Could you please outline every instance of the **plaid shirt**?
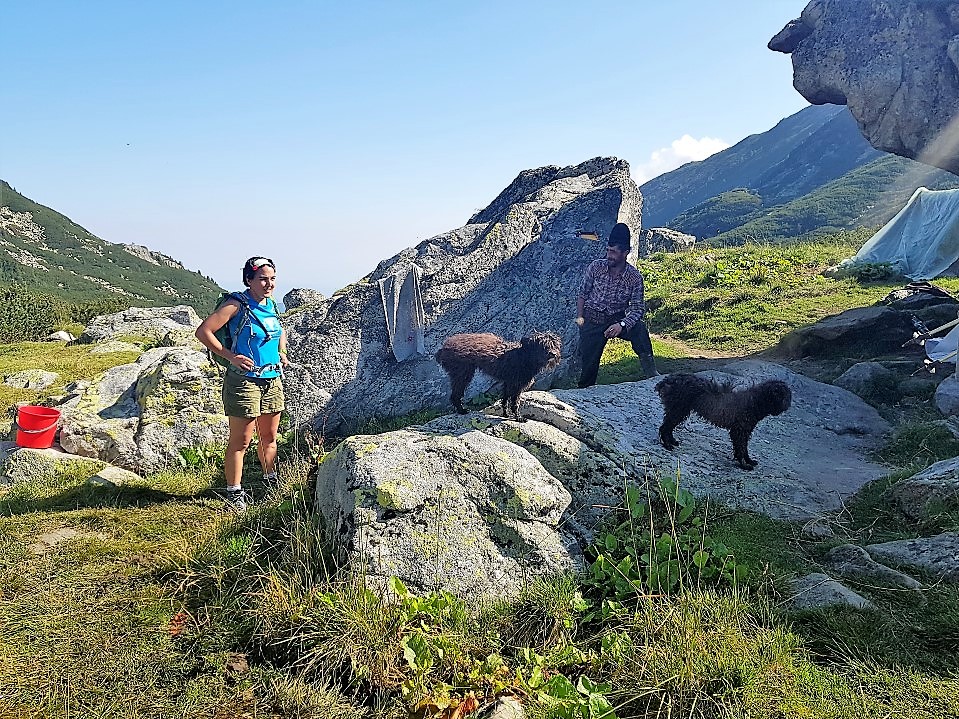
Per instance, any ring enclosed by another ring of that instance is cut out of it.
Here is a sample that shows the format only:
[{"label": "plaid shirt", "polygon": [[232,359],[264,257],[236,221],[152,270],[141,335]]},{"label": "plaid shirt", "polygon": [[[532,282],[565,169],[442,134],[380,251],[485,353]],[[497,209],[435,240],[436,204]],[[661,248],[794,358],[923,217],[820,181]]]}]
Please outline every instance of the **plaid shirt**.
[{"label": "plaid shirt", "polygon": [[638,269],[627,263],[621,275],[615,278],[610,276],[607,260],[601,259],[588,264],[580,290],[580,296],[584,298],[585,315],[593,314],[608,317],[625,313],[624,322],[628,331],[645,316],[646,309],[644,298],[644,284],[642,275]]}]

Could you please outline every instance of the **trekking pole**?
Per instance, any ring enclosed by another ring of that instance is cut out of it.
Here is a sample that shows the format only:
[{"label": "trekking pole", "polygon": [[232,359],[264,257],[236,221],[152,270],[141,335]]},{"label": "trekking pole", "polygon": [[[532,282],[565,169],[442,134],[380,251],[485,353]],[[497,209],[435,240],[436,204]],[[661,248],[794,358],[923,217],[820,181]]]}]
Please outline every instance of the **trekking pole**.
[{"label": "trekking pole", "polygon": [[933,329],[914,334],[913,338],[904,343],[901,347],[906,347],[914,344],[918,344],[923,342],[939,332],[946,329],[949,329],[959,324],[959,317],[957,319]]}]

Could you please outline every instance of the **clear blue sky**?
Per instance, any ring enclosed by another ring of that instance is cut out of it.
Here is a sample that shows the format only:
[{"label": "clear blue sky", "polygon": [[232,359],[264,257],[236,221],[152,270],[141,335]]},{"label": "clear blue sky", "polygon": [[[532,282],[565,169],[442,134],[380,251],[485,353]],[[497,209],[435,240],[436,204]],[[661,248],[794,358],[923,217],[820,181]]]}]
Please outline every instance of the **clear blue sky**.
[{"label": "clear blue sky", "polygon": [[292,287],[311,287],[327,294],[371,271],[378,261],[434,235],[462,225],[525,168],[576,163],[609,154],[629,160],[638,183],[693,157],[767,129],[807,104],[792,88],[789,57],[765,49],[768,39],[803,10],[804,0],[731,0],[488,2],[133,2],[5,2],[2,14],[5,65],[0,118],[0,176],[30,198],[60,211],[106,241],[140,243],[173,256],[231,289],[239,285],[239,269],[247,256],[263,253],[277,260],[280,295]]}]

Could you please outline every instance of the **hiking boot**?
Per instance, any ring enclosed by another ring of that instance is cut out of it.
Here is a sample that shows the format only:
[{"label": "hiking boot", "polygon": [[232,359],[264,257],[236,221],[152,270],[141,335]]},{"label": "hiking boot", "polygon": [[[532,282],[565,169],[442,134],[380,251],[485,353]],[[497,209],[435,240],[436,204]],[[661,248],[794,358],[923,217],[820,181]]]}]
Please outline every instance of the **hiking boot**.
[{"label": "hiking boot", "polygon": [[641,366],[643,371],[644,379],[660,376],[660,374],[656,368],[653,356],[649,355],[640,355],[639,358]]},{"label": "hiking boot", "polygon": [[227,489],[224,493],[224,497],[225,509],[239,514],[244,512],[248,509],[249,499],[246,493],[241,489],[235,490]]}]

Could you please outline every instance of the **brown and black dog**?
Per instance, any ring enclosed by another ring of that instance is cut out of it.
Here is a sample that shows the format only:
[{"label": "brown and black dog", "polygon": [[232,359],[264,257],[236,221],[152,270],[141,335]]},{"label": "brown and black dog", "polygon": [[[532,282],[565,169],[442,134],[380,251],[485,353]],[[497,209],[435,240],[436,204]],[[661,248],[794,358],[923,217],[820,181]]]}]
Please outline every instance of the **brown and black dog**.
[{"label": "brown and black dog", "polygon": [[451,402],[460,415],[467,412],[462,403],[464,392],[477,370],[502,383],[502,404],[504,418],[511,412],[518,421],[523,421],[518,412],[518,403],[520,395],[531,387],[535,377],[540,371],[552,369],[560,363],[562,340],[557,334],[550,332],[538,332],[522,338],[519,343],[509,342],[491,333],[459,334],[449,336],[435,356],[437,361],[449,375],[451,382]]}]

